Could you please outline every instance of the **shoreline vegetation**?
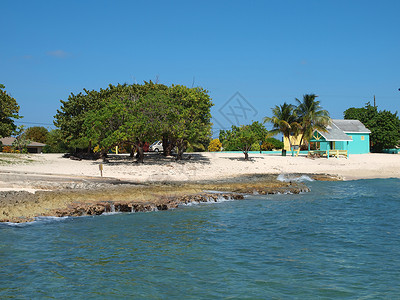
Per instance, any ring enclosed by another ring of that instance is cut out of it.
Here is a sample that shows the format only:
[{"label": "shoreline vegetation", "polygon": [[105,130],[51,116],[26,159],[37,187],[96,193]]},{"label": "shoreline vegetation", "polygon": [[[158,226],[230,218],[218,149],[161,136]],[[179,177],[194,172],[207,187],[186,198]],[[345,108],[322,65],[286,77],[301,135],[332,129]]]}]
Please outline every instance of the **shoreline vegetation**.
[{"label": "shoreline vegetation", "polygon": [[[346,180],[350,179],[399,177],[400,156],[389,154],[354,155],[347,159],[311,159],[304,157],[283,157],[278,155],[252,154],[250,161],[244,161],[241,153],[196,153],[186,154],[183,161],[177,162],[171,157],[165,158],[153,153],[148,155],[146,164],[136,164],[126,156],[120,155],[110,156],[109,162],[104,164],[104,177],[100,177],[99,168],[101,161],[76,161],[64,158],[59,154],[18,155],[18,160],[0,154],[0,221],[17,223],[33,221],[35,217],[46,216],[72,216],[95,215],[110,212],[133,212],[171,209],[187,203],[216,201],[223,199],[242,199],[248,194],[302,193],[310,190],[305,184],[295,179],[307,174],[312,180]],[[277,178],[281,174],[286,174],[284,180]]]}]

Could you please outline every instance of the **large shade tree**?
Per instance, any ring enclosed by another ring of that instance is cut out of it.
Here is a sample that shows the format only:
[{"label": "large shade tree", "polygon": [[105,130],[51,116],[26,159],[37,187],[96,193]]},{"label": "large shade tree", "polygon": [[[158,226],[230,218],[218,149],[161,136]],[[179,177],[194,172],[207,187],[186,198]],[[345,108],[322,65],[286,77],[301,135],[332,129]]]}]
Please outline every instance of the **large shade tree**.
[{"label": "large shade tree", "polygon": [[191,88],[181,85],[172,85],[169,90],[168,96],[170,101],[169,104],[174,110],[173,116],[167,124],[169,125],[164,134],[171,140],[172,144],[175,144],[177,148],[177,159],[181,159],[184,151],[186,150],[187,144],[207,139],[209,140],[211,135],[211,114],[210,110],[213,104],[207,90],[199,87]]},{"label": "large shade tree", "polygon": [[132,85],[122,84],[124,85],[119,84],[115,86],[110,84],[106,89],[100,89],[99,91],[83,89],[85,90],[77,94],[71,94],[66,101],[60,100],[62,104],[55,117],[54,125],[61,130],[62,135],[71,149],[78,148],[86,148],[90,151],[93,141],[88,137],[83,129],[83,125],[86,120],[88,114],[103,109],[107,104],[107,103],[116,97],[120,97],[138,94],[138,90],[140,89],[140,85],[136,84]]},{"label": "large shade tree", "polygon": [[8,94],[5,90],[5,86],[2,84],[0,84],[0,137],[6,137],[12,135],[17,128],[14,122],[15,118],[16,119],[22,118],[18,114],[20,108],[16,100]]},{"label": "large shade tree", "polygon": [[138,161],[143,162],[143,146],[145,142],[151,142],[163,138],[171,145],[177,145],[178,150],[177,159],[181,159],[187,143],[202,140],[209,137],[211,132],[210,113],[210,107],[213,105],[207,91],[201,88],[188,88],[184,86],[174,85],[170,87],[150,82],[144,84],[110,86],[106,90],[94,91],[86,91],[77,95],[71,95],[68,101],[62,101],[62,106],[55,117],[55,123],[60,129],[66,140],[90,143],[98,146],[103,155],[112,147],[123,144],[132,145],[137,151],[139,157]]}]

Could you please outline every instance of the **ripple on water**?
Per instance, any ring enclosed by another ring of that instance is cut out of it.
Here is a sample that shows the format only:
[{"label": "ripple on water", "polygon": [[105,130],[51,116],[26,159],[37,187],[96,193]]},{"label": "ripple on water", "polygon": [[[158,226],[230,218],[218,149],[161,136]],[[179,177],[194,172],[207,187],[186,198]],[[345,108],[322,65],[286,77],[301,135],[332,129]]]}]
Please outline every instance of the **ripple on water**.
[{"label": "ripple on water", "polygon": [[174,210],[143,213],[124,213],[102,216],[71,218],[40,218],[29,224],[9,224],[0,226],[0,298],[151,298],[178,298],[199,299],[222,298],[290,298],[299,299],[320,298],[331,299],[378,298],[395,299],[400,293],[400,264],[398,258],[400,251],[400,185],[398,179],[382,180],[363,180],[351,182],[309,182],[312,192],[299,195],[248,196],[245,200],[223,202],[210,205],[185,206]]}]

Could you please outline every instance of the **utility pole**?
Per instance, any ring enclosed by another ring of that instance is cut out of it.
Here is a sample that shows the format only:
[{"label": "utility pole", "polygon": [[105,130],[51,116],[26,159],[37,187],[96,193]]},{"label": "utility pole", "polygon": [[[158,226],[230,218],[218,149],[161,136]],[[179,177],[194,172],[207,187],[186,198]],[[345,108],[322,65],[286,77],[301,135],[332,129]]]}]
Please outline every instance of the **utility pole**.
[{"label": "utility pole", "polygon": [[374,107],[376,107],[376,103],[375,94],[374,97]]}]

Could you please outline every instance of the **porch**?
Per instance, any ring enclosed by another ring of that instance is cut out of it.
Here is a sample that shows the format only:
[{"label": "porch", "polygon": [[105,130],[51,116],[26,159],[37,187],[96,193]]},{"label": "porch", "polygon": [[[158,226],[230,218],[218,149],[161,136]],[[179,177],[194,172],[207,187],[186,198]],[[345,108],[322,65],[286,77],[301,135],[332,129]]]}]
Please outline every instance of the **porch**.
[{"label": "porch", "polygon": [[[329,160],[329,157],[334,157],[339,158],[340,156],[349,157],[349,143],[353,139],[344,133],[338,130],[333,129],[329,127],[328,132],[323,132],[315,131],[312,137],[309,141],[308,148],[308,157],[325,157]],[[311,150],[311,143],[315,143],[315,150]]]}]

